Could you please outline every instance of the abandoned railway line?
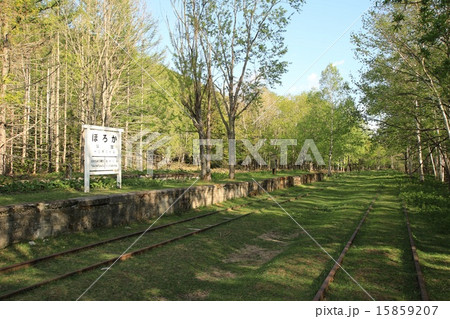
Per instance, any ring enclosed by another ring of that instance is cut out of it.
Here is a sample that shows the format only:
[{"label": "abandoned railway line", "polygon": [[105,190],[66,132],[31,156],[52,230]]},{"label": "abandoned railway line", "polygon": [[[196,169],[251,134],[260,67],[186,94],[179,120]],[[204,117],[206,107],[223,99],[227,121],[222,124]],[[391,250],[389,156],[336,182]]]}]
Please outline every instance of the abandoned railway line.
[{"label": "abandoned railway line", "polygon": [[[158,278],[165,278],[167,291],[183,289],[189,293],[173,295],[170,299],[190,300],[217,299],[217,295],[208,296],[207,290],[198,290],[197,286],[215,290],[216,281],[224,283],[225,287],[250,280],[240,288],[246,293],[239,298],[240,290],[219,290],[223,300],[238,299],[251,300],[260,298],[260,285],[271,287],[274,273],[282,271],[283,276],[292,276],[284,288],[274,294],[276,300],[307,300],[313,296],[315,301],[342,299],[342,288],[350,289],[350,298],[383,300],[428,300],[433,299],[427,290],[429,273],[423,271],[407,209],[392,189],[385,189],[384,181],[369,184],[370,192],[358,193],[349,179],[348,188],[343,188],[346,177],[340,177],[316,184],[275,191],[269,195],[251,196],[217,204],[215,208],[207,207],[161,219],[162,224],[152,227],[132,226],[144,228],[131,231],[121,230],[111,233],[116,235],[90,241],[83,245],[72,245],[67,249],[53,251],[7,265],[3,262],[0,271],[0,300],[33,300],[42,298],[40,294],[49,295],[45,299],[73,299],[97,277],[117,263],[116,270],[109,273],[109,281],[102,280],[101,287],[89,293],[88,299],[101,300],[109,296],[104,287],[110,285],[120,287],[121,277],[138,265],[151,265],[149,275],[141,272],[129,283],[133,287],[162,285]],[[282,206],[336,259],[330,260],[288,217],[278,205]],[[376,255],[384,261],[378,264],[370,259],[358,261],[367,254]],[[383,240],[368,244],[379,230]],[[397,277],[392,285],[392,292],[385,289],[393,275]],[[154,299],[137,294],[130,299]],[[386,254],[386,242],[394,249]],[[394,297],[399,288],[404,295]],[[378,279],[370,278],[375,273],[380,273]],[[214,256],[212,265],[206,261]],[[365,273],[364,268],[368,267],[373,270]],[[244,279],[254,277],[254,271],[259,279]],[[351,283],[347,275],[355,276]],[[70,288],[75,282],[79,288]],[[62,297],[55,294],[64,291]],[[188,271],[191,264],[193,273]]]},{"label": "abandoned railway line", "polygon": [[[248,213],[235,217],[223,217],[224,221],[212,225],[208,224],[202,228],[194,228],[186,226],[193,231],[141,248],[137,250],[107,259],[85,267],[80,268],[28,286],[4,293],[0,293],[0,300],[7,299],[31,290],[62,279],[96,269],[103,266],[107,266],[119,261],[123,261],[129,258],[151,250],[174,242],[209,230],[234,221],[252,214],[253,213]],[[245,204],[236,205],[188,218],[150,228],[144,230],[123,235],[82,246],[49,255],[40,257],[19,263],[10,265],[0,268],[0,275],[5,273],[12,272],[44,262],[49,262],[60,257],[77,253],[115,242],[134,237],[142,236],[160,230],[177,225],[183,224],[230,211],[235,211],[241,208],[251,205],[251,200]],[[276,202],[280,204],[295,201],[310,194],[306,193],[278,201]],[[277,203],[269,203],[269,205],[273,205]],[[265,198],[271,200],[271,198]]]},{"label": "abandoned railway line", "polygon": [[[344,258],[350,249],[364,224],[375,203],[379,196],[379,193],[373,200],[366,211],[347,242],[338,258],[336,259],[334,264],[313,299],[313,301],[321,301],[326,299],[326,293],[332,283],[339,268],[345,269],[343,266]],[[409,219],[408,211],[404,202],[402,204],[402,208],[405,218],[405,224],[408,231],[408,240],[410,245],[412,257],[411,262],[413,262],[415,267],[417,283],[422,301],[429,301],[429,297],[426,288],[425,280],[421,269],[416,247],[414,241]],[[368,297],[374,300],[371,295],[367,293]],[[360,284],[355,281],[356,284]]]},{"label": "abandoned railway line", "polygon": [[372,209],[375,202],[378,196],[371,202],[371,203],[367,210],[364,214],[361,220],[339,256],[336,261],[334,265],[330,271],[319,289],[313,299],[315,301],[323,300],[326,292],[329,286],[333,280],[336,273],[341,266],[343,262],[345,256],[347,252],[350,248],[359,231],[367,217],[367,216]]},{"label": "abandoned railway line", "polygon": [[3,300],[45,285],[65,278],[99,268],[99,267],[111,265],[118,261],[124,261],[132,257],[154,249],[182,239],[191,236],[204,232],[211,229],[231,222],[247,216],[252,213],[248,213],[237,217],[231,218],[216,224],[212,225],[199,229],[184,234],[146,247],[105,260],[64,274],[20,289],[1,295],[0,296],[0,300]]}]

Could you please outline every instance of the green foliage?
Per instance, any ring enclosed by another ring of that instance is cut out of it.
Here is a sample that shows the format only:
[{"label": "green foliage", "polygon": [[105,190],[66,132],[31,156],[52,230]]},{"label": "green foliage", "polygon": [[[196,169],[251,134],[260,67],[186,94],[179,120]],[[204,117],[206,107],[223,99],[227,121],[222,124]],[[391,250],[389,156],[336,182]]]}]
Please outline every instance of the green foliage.
[{"label": "green foliage", "polygon": [[424,182],[420,183],[417,179],[407,179],[405,178],[400,185],[400,196],[406,202],[407,206],[417,210],[421,214],[425,214],[435,226],[436,230],[447,231],[450,227],[450,192],[447,185],[431,178],[426,178]]},{"label": "green foliage", "polygon": [[[64,190],[71,191],[69,190],[82,191],[84,184],[83,179],[79,178],[75,179],[65,179],[43,180],[37,180],[11,181],[7,183],[0,183],[0,194],[14,194],[21,193],[38,192],[56,190]],[[123,179],[123,186],[138,188],[162,188],[164,181],[147,178],[134,177],[132,178],[127,178]],[[99,189],[103,190],[114,189],[118,186],[115,178],[102,176],[103,177],[97,177],[91,178],[90,185],[92,189]]]},{"label": "green foliage", "polygon": [[[81,190],[83,186],[83,181],[79,179],[70,179],[62,180],[64,179],[48,180],[40,180],[34,179],[36,180],[13,181],[0,185],[0,193],[7,194],[23,193],[36,192],[56,190]],[[97,187],[101,185],[101,183],[98,183]]]},{"label": "green foliage", "polygon": [[226,173],[213,172],[211,175],[212,181],[216,182],[222,180],[226,180],[228,178],[228,174]]},{"label": "green foliage", "polygon": [[123,186],[135,187],[142,188],[159,188],[163,186],[164,182],[163,180],[159,180],[148,178],[138,178],[140,177],[135,178],[123,179]]},{"label": "green foliage", "polygon": [[[224,68],[232,72],[229,68],[235,64],[244,64],[249,67],[242,69],[243,73],[247,78],[242,87],[242,96],[244,101],[253,95],[255,90],[260,90],[262,78],[271,86],[280,83],[281,75],[286,72],[288,63],[280,59],[287,53],[287,48],[284,42],[284,33],[293,15],[288,14],[285,2],[277,0],[263,1],[244,1],[240,0],[232,2],[224,0],[212,2],[209,8],[209,16],[204,19],[205,32],[209,35],[215,64],[219,70]],[[287,4],[298,12],[305,0],[292,0]],[[257,69],[258,76],[253,81],[248,78],[255,76],[249,71],[251,65]],[[224,72],[222,81],[228,81],[226,74]],[[237,74],[233,74],[238,78],[241,71],[239,68]],[[241,94],[238,89],[237,95]]]},{"label": "green foliage", "polygon": [[[405,158],[408,152],[411,170],[424,170],[431,174],[431,158],[448,157],[450,131],[448,118],[449,84],[449,60],[450,44],[448,40],[449,28],[449,1],[431,0],[416,1],[396,0],[385,0],[383,6],[376,7],[364,17],[364,31],[353,36],[357,57],[365,66],[362,70],[358,86],[362,94],[362,103],[366,108],[367,115],[379,123],[375,140],[382,145],[385,152],[385,158],[391,157]],[[418,162],[420,152],[425,163]]]}]

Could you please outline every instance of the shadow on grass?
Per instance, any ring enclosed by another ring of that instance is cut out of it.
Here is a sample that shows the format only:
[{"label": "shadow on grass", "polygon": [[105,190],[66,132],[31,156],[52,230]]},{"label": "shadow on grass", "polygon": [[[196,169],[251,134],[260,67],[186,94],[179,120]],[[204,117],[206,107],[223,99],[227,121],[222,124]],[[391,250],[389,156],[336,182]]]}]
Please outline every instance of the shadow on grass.
[{"label": "shadow on grass", "polygon": [[[261,196],[222,203],[225,208],[243,202],[251,205],[236,212],[229,212],[152,235],[138,243],[137,248],[187,232],[189,227],[201,227],[217,222],[225,217],[252,211],[260,212],[201,234],[190,237],[116,264],[85,296],[85,300],[311,300],[327,274],[333,263],[293,222],[280,208]],[[359,241],[350,251],[354,254],[344,260],[344,267],[353,275],[361,280],[365,288],[377,298],[405,300],[417,299],[416,285],[411,278],[414,272],[409,250],[403,216],[399,210],[399,202],[396,198],[397,176],[390,177],[383,173],[360,173],[333,177],[324,182],[273,192],[278,199],[309,193],[309,196],[282,205],[333,257],[337,257],[381,185],[383,196],[375,205],[375,214],[370,216]],[[1,290],[17,287],[19,278],[29,283],[46,278],[53,272],[68,271],[78,265],[80,259],[89,264],[103,256],[120,253],[130,242],[123,242],[69,258],[33,270],[28,270],[7,279],[0,278]],[[51,284],[18,297],[27,300],[74,300],[103,272],[99,269]],[[367,296],[340,271],[341,279],[337,277],[330,295],[331,299],[368,300]],[[52,245],[84,241],[78,234],[73,234],[64,239],[56,238]],[[104,238],[109,236],[108,230],[99,230],[97,236]],[[194,213],[201,213],[211,208],[203,208]],[[168,216],[168,221],[180,216]],[[115,231],[124,232],[123,228]]]}]

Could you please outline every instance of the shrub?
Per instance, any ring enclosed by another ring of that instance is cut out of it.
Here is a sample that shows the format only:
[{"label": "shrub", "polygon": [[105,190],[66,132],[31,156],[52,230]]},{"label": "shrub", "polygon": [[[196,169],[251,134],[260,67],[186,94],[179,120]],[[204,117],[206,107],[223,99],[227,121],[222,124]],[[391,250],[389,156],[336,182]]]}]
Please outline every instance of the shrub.
[{"label": "shrub", "polygon": [[416,210],[419,214],[423,214],[429,220],[436,225],[436,229],[445,230],[450,227],[450,193],[446,184],[442,183],[431,178],[427,178],[422,184],[415,179],[403,180],[400,185],[400,197],[406,202],[407,206]]}]

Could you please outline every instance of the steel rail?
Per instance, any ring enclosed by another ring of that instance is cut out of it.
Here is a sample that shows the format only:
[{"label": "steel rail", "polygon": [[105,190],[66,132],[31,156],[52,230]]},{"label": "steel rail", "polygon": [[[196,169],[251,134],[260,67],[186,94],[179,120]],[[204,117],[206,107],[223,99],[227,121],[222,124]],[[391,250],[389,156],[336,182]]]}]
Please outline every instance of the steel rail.
[{"label": "steel rail", "polygon": [[406,206],[405,202],[402,203],[403,209],[403,211],[405,216],[409,239],[411,249],[417,277],[417,279],[421,296],[422,301],[430,301],[429,296],[427,291],[424,277],[421,268],[417,251],[413,237],[412,231],[408,214],[408,210]]},{"label": "steel rail", "polygon": [[[222,209],[201,215],[166,224],[162,225],[152,228],[147,231],[146,230],[135,232],[128,234],[104,240],[90,244],[82,246],[56,253],[40,257],[30,260],[6,266],[0,268],[0,274],[12,271],[20,270],[20,269],[32,266],[41,262],[59,257],[66,255],[75,253],[97,247],[102,245],[121,240],[140,235],[144,233],[149,233],[172,226],[179,224],[185,223],[193,220],[202,218],[217,214],[221,212],[239,209],[240,208],[245,207],[251,204],[251,202],[244,204],[238,205],[227,208]],[[307,192],[306,194],[302,194],[282,202],[282,203],[299,199],[299,198],[310,195]]]},{"label": "steel rail", "polygon": [[22,288],[16,290],[2,295],[0,295],[0,301],[20,294],[43,286],[45,285],[74,275],[83,273],[97,268],[102,266],[106,266],[112,264],[117,260],[120,261],[124,261],[134,256],[179,240],[211,229],[253,214],[254,213],[248,213],[243,215],[200,229],[157,243],[122,255],[99,262],[83,268],[78,269],[50,279]]},{"label": "steel rail", "polygon": [[319,301],[324,299],[326,291],[328,290],[329,286],[333,280],[336,273],[339,268],[340,267],[347,252],[350,248],[353,242],[372,208],[379,195],[377,195],[370,204],[367,210],[360,221],[355,230],[346,244],[340,255],[333,266],[314,297],[312,301]]},{"label": "steel rail", "polygon": [[[124,239],[140,235],[144,233],[149,233],[158,230],[166,228],[178,224],[183,223],[197,219],[220,213],[227,210],[227,209],[220,210],[193,217],[170,223],[152,228],[147,231],[140,231],[108,239],[94,243],[61,252],[48,255],[30,260],[23,262],[11,265],[0,268],[0,273],[18,270],[22,268],[28,267],[43,261],[51,259],[65,255],[74,253],[86,250],[102,245]],[[230,209],[236,209],[242,206],[237,206]]]}]

